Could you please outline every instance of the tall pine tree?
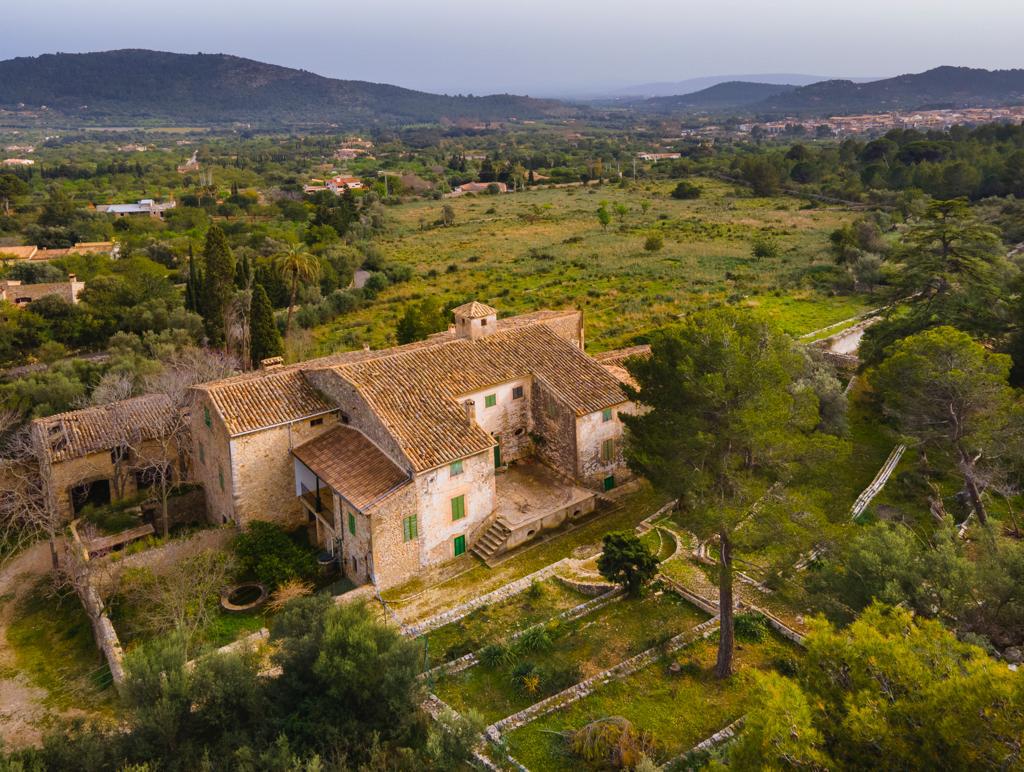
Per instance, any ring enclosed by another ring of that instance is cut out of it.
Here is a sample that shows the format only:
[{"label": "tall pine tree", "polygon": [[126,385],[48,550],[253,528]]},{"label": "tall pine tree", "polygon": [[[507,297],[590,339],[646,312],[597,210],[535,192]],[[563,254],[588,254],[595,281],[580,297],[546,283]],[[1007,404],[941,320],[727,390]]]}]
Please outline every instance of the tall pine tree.
[{"label": "tall pine tree", "polygon": [[204,247],[205,272],[201,300],[204,325],[210,346],[222,346],[225,342],[225,315],[231,302],[234,290],[235,261],[225,234],[219,226],[215,224],[208,229]]},{"label": "tall pine tree", "polygon": [[253,367],[258,367],[263,359],[283,355],[283,344],[281,336],[274,319],[273,309],[266,291],[262,285],[258,283],[254,285],[250,315],[250,347]]}]

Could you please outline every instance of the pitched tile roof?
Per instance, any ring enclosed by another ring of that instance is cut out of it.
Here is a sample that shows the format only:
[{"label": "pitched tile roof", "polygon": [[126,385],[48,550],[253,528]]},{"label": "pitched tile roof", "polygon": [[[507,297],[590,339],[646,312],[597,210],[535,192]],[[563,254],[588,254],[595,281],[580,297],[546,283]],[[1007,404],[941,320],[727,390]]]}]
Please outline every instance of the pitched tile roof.
[{"label": "pitched tile roof", "polygon": [[496,315],[498,311],[492,307],[474,300],[468,303],[459,306],[453,309],[452,313],[456,316],[460,316],[473,319]]},{"label": "pitched tile roof", "polygon": [[292,453],[325,483],[342,495],[356,508],[364,511],[394,489],[410,481],[410,477],[362,433],[348,426],[338,425],[315,438],[295,448]]},{"label": "pitched tile roof", "polygon": [[172,408],[166,395],[145,395],[105,405],[97,406],[38,419],[32,423],[42,450],[54,463],[110,450],[126,442],[151,440],[158,436],[170,417]]},{"label": "pitched tile roof", "polygon": [[[343,363],[390,356],[400,352],[428,348],[452,341],[455,337],[454,332],[450,330],[430,336],[427,340],[383,350],[362,350],[342,352],[296,364],[249,372],[194,387],[209,396],[214,408],[222,418],[229,434],[234,436],[305,418],[334,408],[301,374],[301,370],[322,368]],[[498,321],[498,330],[516,329],[576,315],[576,310],[558,311],[542,310]]]},{"label": "pitched tile roof", "polygon": [[330,371],[354,385],[397,441],[417,472],[492,448],[495,440],[474,422],[470,422],[458,400],[459,396],[519,378],[532,377],[544,384],[558,400],[578,416],[626,401],[618,381],[577,347],[562,338],[545,325],[530,325],[497,332],[477,340],[457,339],[430,347],[395,352],[389,355],[330,367]]}]

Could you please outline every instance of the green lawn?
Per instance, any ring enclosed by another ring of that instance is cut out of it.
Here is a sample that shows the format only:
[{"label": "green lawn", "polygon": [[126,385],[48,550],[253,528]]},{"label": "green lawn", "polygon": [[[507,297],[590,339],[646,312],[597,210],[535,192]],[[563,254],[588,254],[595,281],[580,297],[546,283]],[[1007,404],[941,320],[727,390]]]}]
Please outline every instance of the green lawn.
[{"label": "green lawn", "polygon": [[[459,711],[474,709],[490,722],[506,717],[587,677],[591,676],[695,626],[708,617],[670,591],[650,594],[641,599],[626,599],[615,602],[577,620],[551,628],[552,647],[548,650],[515,652],[515,661],[492,667],[483,663],[448,677],[440,678],[435,685],[435,693]],[[514,670],[525,663],[532,664],[539,679],[532,692],[514,681]]]},{"label": "green lawn", "polygon": [[735,662],[738,674],[725,681],[716,680],[713,673],[717,644],[716,638],[699,641],[674,655],[674,659],[687,666],[680,675],[669,674],[666,661],[660,661],[622,680],[604,686],[582,700],[539,719],[506,735],[509,752],[521,763],[533,770],[570,770],[589,769],[588,765],[568,754],[562,731],[577,729],[596,719],[611,716],[624,716],[639,728],[652,732],[660,747],[660,762],[684,752],[745,713],[749,709],[753,693],[746,673],[754,669],[767,670],[780,660],[791,661],[799,656],[799,649],[780,638],[771,636],[759,643],[742,643],[737,646]]},{"label": "green lawn", "polygon": [[588,597],[569,589],[553,578],[537,584],[525,591],[494,605],[480,607],[462,619],[439,628],[420,637],[421,642],[425,637],[429,644],[430,660],[432,665],[452,660],[480,648],[496,638],[509,635],[539,622],[547,621],[561,612],[587,601]]},{"label": "green lawn", "polygon": [[90,623],[77,597],[72,593],[52,594],[47,580],[43,579],[21,601],[15,609],[7,631],[7,639],[15,654],[15,663],[18,671],[26,674],[31,681],[49,693],[48,701],[60,709],[88,705],[90,709],[104,711],[112,705],[116,696],[109,669],[95,644]]},{"label": "green lawn", "polygon": [[[831,265],[827,235],[853,218],[851,212],[829,207],[805,209],[791,197],[757,198],[736,194],[733,185],[701,178],[702,197],[684,202],[669,197],[674,182],[651,182],[631,188],[612,186],[529,191],[510,195],[455,198],[445,202],[455,209],[455,226],[434,228],[442,203],[421,200],[388,208],[393,231],[379,243],[388,259],[415,268],[414,280],[385,291],[373,305],[314,330],[319,350],[324,352],[363,345],[381,347],[393,344],[396,322],[408,301],[431,294],[450,300],[480,299],[507,315],[543,308],[577,307],[584,311],[590,351],[621,347],[695,309],[723,302],[744,302],[762,307],[792,333],[805,333],[864,311],[870,304],[860,298],[832,297],[806,289],[804,275],[809,267]],[[627,206],[628,213],[603,230],[594,216],[600,201]],[[778,243],[778,256],[759,260],[751,257],[751,241],[765,235]],[[654,230],[662,234],[665,247],[656,253],[643,250],[646,237]]]}]

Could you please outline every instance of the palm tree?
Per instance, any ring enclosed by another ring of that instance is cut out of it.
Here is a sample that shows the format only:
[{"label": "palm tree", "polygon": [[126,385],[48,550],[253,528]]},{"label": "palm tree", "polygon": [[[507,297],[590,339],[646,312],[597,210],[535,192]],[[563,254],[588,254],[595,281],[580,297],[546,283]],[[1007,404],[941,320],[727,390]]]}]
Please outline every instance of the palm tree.
[{"label": "palm tree", "polygon": [[320,266],[317,258],[305,249],[302,244],[297,243],[291,245],[284,251],[275,256],[274,261],[277,268],[285,279],[290,279],[290,298],[286,323],[285,338],[289,336],[299,279],[312,281],[318,278]]}]

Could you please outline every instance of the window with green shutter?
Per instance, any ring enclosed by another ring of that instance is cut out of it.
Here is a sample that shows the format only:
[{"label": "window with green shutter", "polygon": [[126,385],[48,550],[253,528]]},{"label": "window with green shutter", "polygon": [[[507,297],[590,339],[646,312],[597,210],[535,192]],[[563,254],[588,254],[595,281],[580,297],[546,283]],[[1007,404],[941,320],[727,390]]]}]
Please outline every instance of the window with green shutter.
[{"label": "window with green shutter", "polygon": [[351,535],[355,535],[356,531],[356,520],[354,515],[351,511],[348,514],[348,529]]},{"label": "window with green shutter", "polygon": [[490,394],[485,396],[485,408],[495,407],[497,400],[496,394]]},{"label": "window with green shutter", "polygon": [[416,514],[403,518],[403,540],[407,542],[418,538],[418,529],[417,516]]},{"label": "window with green shutter", "polygon": [[601,460],[605,462],[613,461],[615,452],[615,439],[607,439],[602,442],[601,449]]},{"label": "window with green shutter", "polygon": [[210,412],[208,407],[204,406],[204,423],[207,428],[211,428],[212,424]]},{"label": "window with green shutter", "polygon": [[465,503],[465,495],[461,495],[451,499],[451,506],[452,520],[455,521],[462,519],[466,514]]},{"label": "window with green shutter", "polygon": [[450,476],[457,476],[462,474],[464,470],[463,464],[463,460],[457,460],[452,462],[450,466]]},{"label": "window with green shutter", "polygon": [[605,408],[602,412],[602,418],[603,422],[608,422],[612,420],[613,416],[613,412],[612,408]]}]

